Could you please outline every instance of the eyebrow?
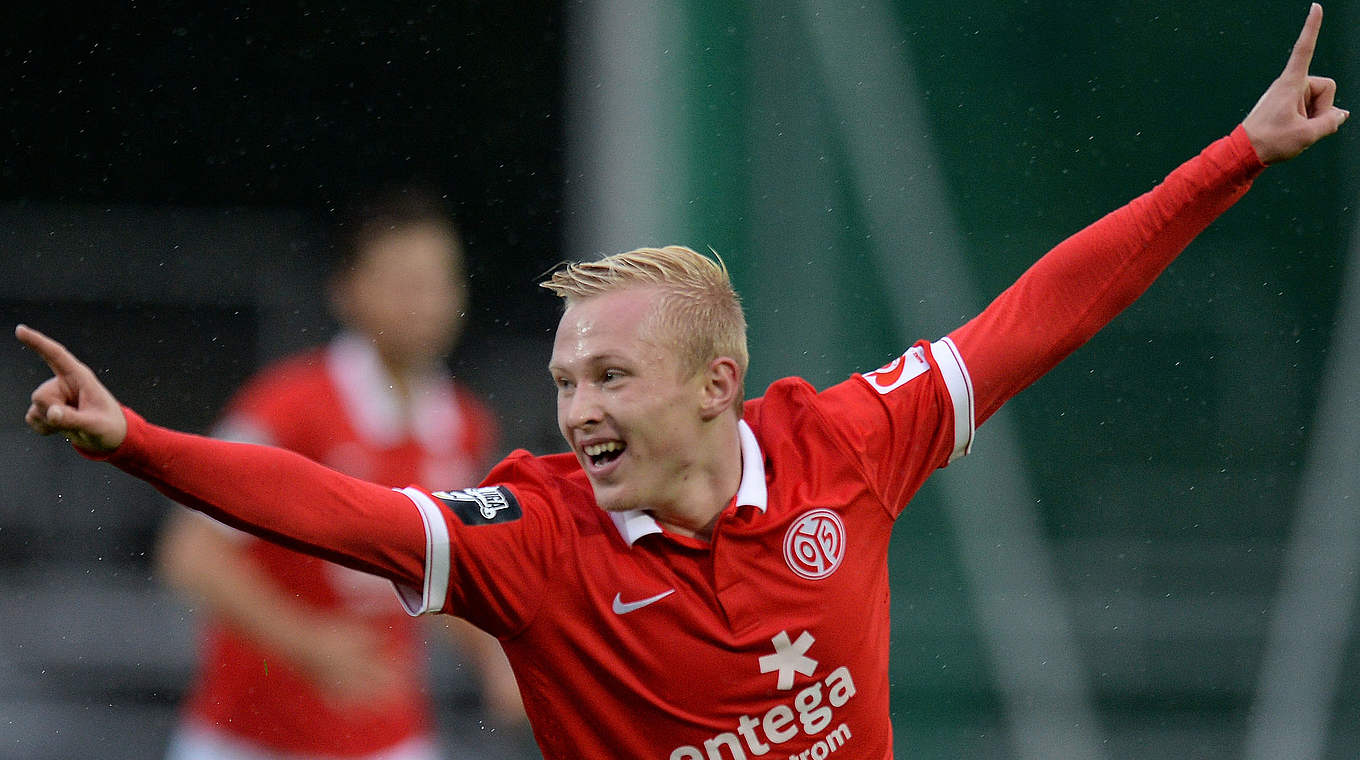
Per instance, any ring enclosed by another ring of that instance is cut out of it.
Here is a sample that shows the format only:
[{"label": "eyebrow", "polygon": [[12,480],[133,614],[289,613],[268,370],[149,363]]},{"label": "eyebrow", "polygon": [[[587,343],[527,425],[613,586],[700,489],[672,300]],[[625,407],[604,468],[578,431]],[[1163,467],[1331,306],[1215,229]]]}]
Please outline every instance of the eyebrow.
[{"label": "eyebrow", "polygon": [[[626,363],[626,357],[612,351],[590,355],[586,357],[582,363],[587,366],[615,362],[622,363]],[[558,371],[565,371],[565,367],[561,364],[554,362],[550,362],[547,367],[549,372]]]}]

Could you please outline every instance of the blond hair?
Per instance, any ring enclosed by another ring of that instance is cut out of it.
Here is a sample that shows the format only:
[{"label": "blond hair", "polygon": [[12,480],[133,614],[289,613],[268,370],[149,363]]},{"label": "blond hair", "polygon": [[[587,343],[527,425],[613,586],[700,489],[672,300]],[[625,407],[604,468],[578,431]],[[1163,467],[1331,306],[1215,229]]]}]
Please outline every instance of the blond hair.
[{"label": "blond hair", "polygon": [[733,288],[728,270],[720,257],[710,258],[686,247],[673,245],[660,248],[641,248],[592,261],[569,263],[539,284],[564,299],[568,305],[577,300],[634,287],[650,287],[660,290],[660,298],[650,317],[650,326],[674,341],[684,370],[697,373],[717,357],[727,357],[736,361],[743,383],[749,360],[746,338],[746,324],[739,297]]}]

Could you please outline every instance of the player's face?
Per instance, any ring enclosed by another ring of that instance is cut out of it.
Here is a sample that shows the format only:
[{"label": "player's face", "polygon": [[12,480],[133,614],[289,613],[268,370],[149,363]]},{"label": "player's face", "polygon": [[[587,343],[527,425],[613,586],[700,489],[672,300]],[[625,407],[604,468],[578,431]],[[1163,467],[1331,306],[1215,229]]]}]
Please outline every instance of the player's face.
[{"label": "player's face", "polygon": [[669,506],[679,503],[681,489],[696,471],[704,381],[703,373],[685,372],[673,344],[649,333],[647,318],[657,296],[655,289],[632,288],[576,301],[566,309],[557,331],[550,368],[557,390],[558,426],[592,484],[598,505],[607,510],[650,509],[665,513]]},{"label": "player's face", "polygon": [[441,226],[432,224],[398,228],[373,238],[357,261],[355,269],[342,279],[337,290],[337,309],[348,326],[369,338],[389,363],[401,367],[419,367],[444,355],[450,350],[459,333],[465,298],[456,240]]}]

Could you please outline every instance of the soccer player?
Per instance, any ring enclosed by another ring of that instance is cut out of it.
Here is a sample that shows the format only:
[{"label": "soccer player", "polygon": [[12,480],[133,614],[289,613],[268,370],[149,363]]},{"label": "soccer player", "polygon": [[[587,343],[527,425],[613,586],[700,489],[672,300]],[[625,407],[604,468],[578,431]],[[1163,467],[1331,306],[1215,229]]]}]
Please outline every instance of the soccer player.
[{"label": "soccer player", "polygon": [[[187,593],[206,614],[196,678],[168,753],[169,760],[205,760],[315,757],[432,760],[437,757],[421,628],[404,611],[385,580],[258,539],[188,510],[176,509],[163,531],[157,566],[164,580]],[[332,341],[264,368],[233,398],[215,433],[218,437],[284,447],[352,475],[385,484],[474,482],[493,462],[497,426],[487,407],[450,377],[442,360],[457,340],[467,295],[460,238],[440,201],[426,188],[397,186],[363,196],[338,224],[329,302],[343,329]],[[493,725],[512,726],[523,718],[516,686],[495,640],[460,621],[450,619],[459,648],[474,664]]]},{"label": "soccer player", "polygon": [[936,341],[921,341],[878,370],[856,375],[819,393],[796,377],[774,382],[759,399],[743,402],[747,358],[741,310],[722,265],[683,248],[643,249],[561,269],[545,285],[566,300],[548,368],[558,388],[558,423],[572,452],[543,458],[517,451],[495,468],[480,487],[460,490],[389,489],[346,477],[276,449],[219,442],[159,428],[121,406],[88,368],[52,339],[21,325],[16,333],[55,373],[35,391],[25,421],[39,433],[63,433],[86,456],[111,462],[199,509],[257,534],[391,578],[411,611],[458,614],[500,638],[521,685],[530,720],[545,757],[710,760],[764,756],[890,758],[893,752],[888,701],[889,597],[886,555],[892,522],[930,473],[968,451],[978,424],[1091,336],[1138,296],[1193,237],[1244,193],[1266,165],[1288,159],[1339,128],[1348,113],[1333,106],[1335,82],[1307,73],[1322,17],[1314,5],[1282,74],[1234,130],[1171,173],[1162,184],[1057,246],[972,320]]}]

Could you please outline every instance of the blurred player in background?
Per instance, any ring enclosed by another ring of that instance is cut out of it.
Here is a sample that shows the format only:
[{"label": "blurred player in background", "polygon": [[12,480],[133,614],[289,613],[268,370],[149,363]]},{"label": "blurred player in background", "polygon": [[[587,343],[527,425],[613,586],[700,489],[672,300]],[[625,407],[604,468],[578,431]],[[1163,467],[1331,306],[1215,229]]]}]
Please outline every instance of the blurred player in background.
[{"label": "blurred player in background", "polygon": [[1339,128],[1349,114],[1333,105],[1336,82],[1308,74],[1323,11],[1314,4],[1285,68],[1239,125],[1175,170],[1159,185],[1050,250],[977,317],[935,341],[921,340],[884,366],[818,391],[798,377],[775,381],[759,399],[743,400],[747,355],[743,313],[724,266],[683,247],[648,248],[563,268],[544,284],[566,301],[548,368],[558,390],[558,424],[572,452],[547,456],[513,452],[476,488],[395,490],[350,478],[278,449],[231,444],[163,429],[122,408],[91,370],[55,341],[21,325],[17,337],[40,354],[55,374],[34,392],[25,420],[37,433],[64,433],[86,456],[105,459],[199,509],[265,536],[388,577],[411,611],[461,615],[499,638],[524,689],[525,705],[540,747],[548,758],[718,760],[756,757],[890,759],[894,754],[889,692],[890,600],[887,561],[891,527],[929,475],[970,450],[977,426],[1097,332],[1142,293],[1197,234],[1241,197],[1267,165],[1287,160]]},{"label": "blurred player in background", "polygon": [[[409,760],[436,758],[423,636],[430,631],[405,614],[387,581],[261,540],[179,507],[167,522],[157,559],[161,577],[190,596],[205,616],[199,670],[168,757],[174,760],[245,758],[351,758]],[[344,328],[331,342],[265,368],[232,399],[216,429],[216,437],[281,446],[351,475],[394,486],[417,482],[474,482],[482,477],[496,451],[496,424],[486,407],[448,374],[444,359],[459,337],[467,295],[460,238],[437,198],[420,188],[390,188],[358,203],[338,226],[337,259],[329,285],[330,306]],[[521,721],[522,709],[512,675],[494,640],[456,619],[450,629],[477,672],[488,721],[508,727]]]}]

